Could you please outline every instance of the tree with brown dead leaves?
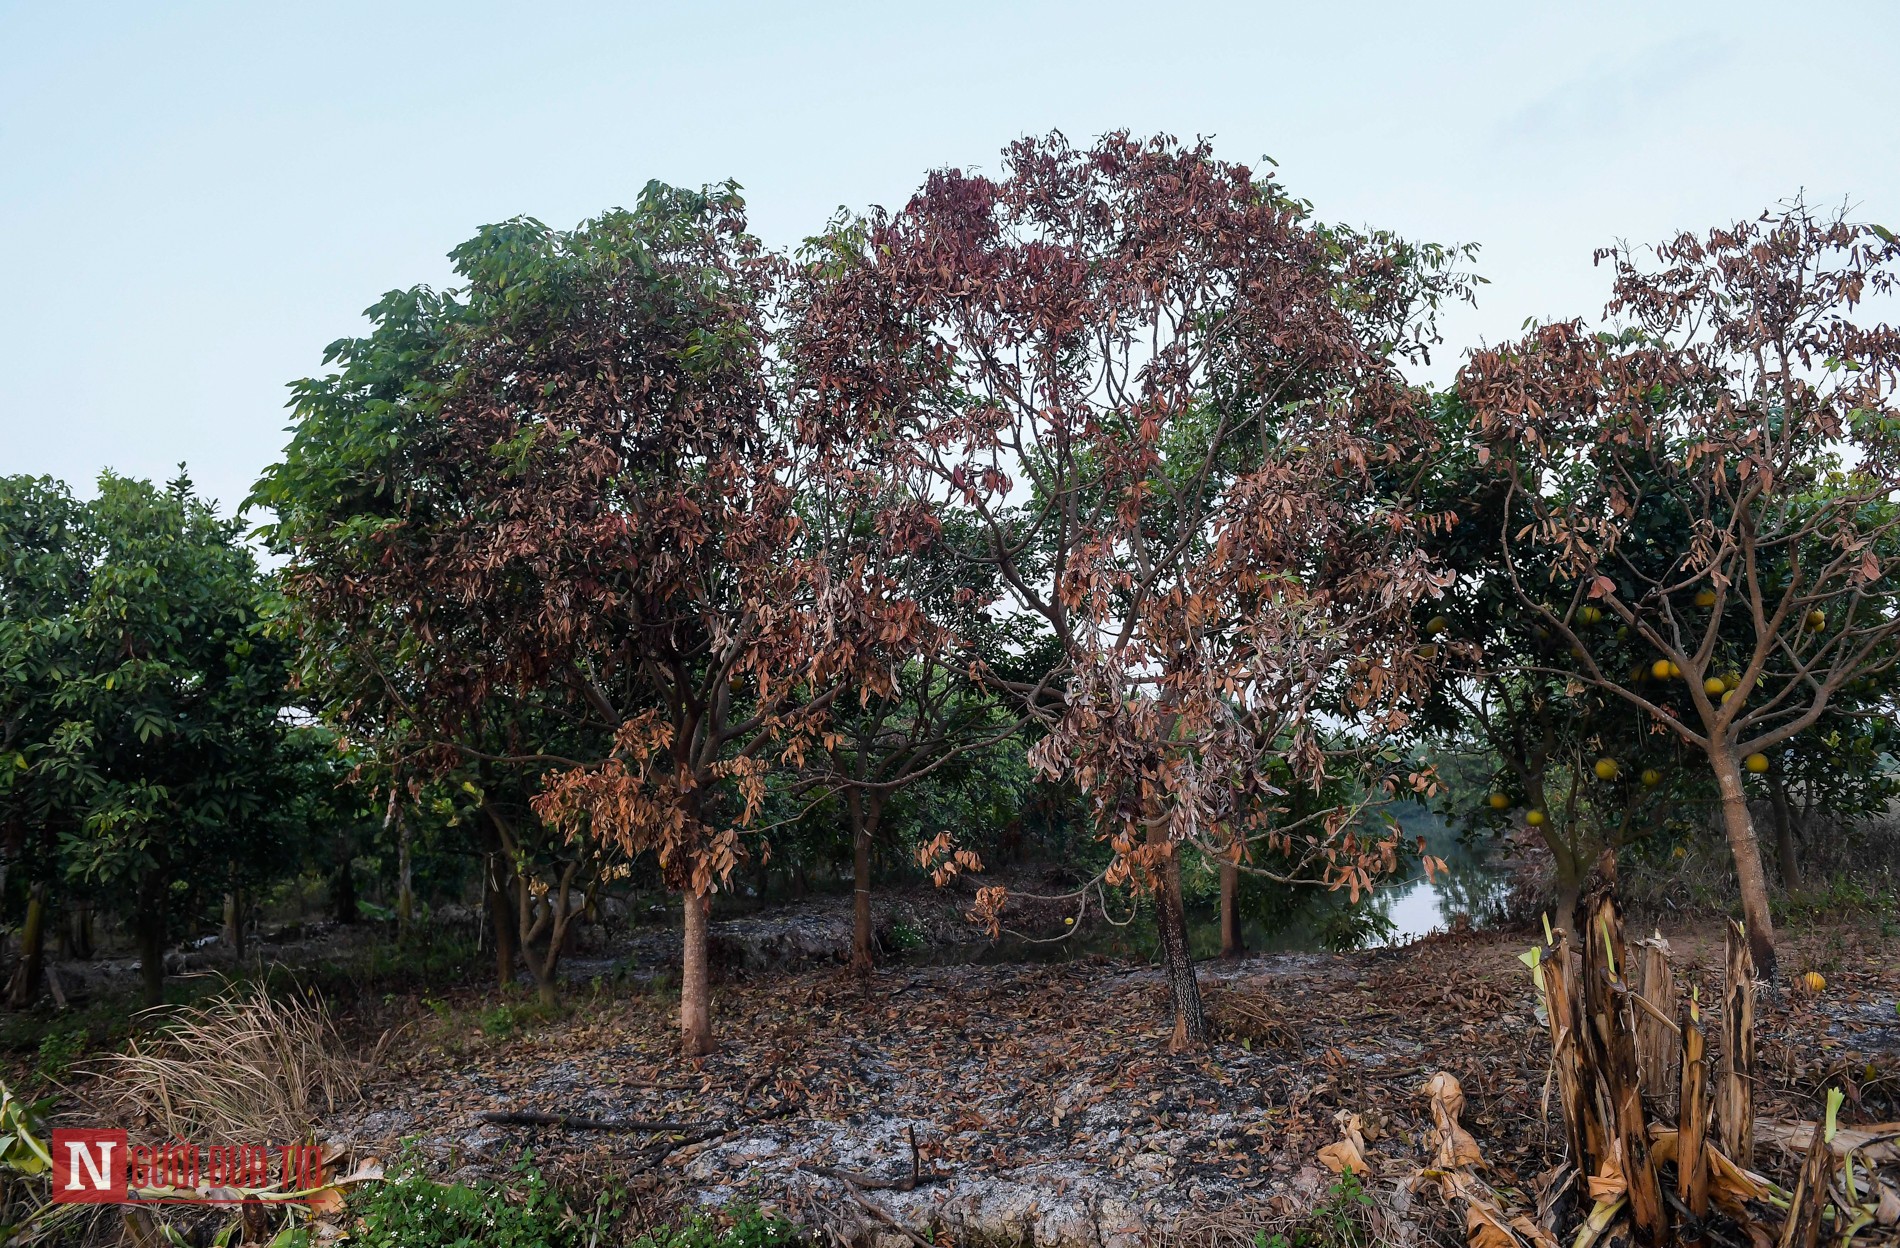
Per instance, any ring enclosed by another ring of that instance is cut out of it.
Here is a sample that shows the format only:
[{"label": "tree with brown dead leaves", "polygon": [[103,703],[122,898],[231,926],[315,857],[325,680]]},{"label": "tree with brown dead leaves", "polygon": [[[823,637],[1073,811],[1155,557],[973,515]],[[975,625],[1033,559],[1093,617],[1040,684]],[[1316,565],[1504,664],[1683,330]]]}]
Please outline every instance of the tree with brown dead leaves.
[{"label": "tree with brown dead leaves", "polygon": [[[1543,326],[1516,343],[1472,354],[1460,374],[1457,394],[1476,424],[1488,468],[1506,482],[1510,500],[1495,535],[1501,563],[1521,601],[1573,656],[1549,669],[1637,708],[1704,758],[1712,772],[1757,967],[1771,974],[1776,956],[1765,874],[1745,795],[1745,774],[1774,767],[1773,752],[1804,748],[1801,738],[1857,685],[1889,669],[1900,628],[1892,578],[1900,555],[1900,406],[1900,332],[1866,314],[1865,301],[1894,292],[1900,248],[1891,232],[1799,203],[1705,235],[1682,234],[1644,254],[1621,246],[1598,253],[1614,270],[1613,332],[1591,333],[1576,321]],[[1585,625],[1599,616],[1645,646],[1653,670],[1630,673],[1601,661],[1604,634]],[[1532,562],[1552,567],[1545,579],[1525,574]]]},{"label": "tree with brown dead leaves", "polygon": [[[368,671],[338,718],[377,715],[398,701],[410,730],[404,766],[445,771],[473,759],[529,775],[534,819],[564,835],[655,857],[684,904],[681,1034],[689,1055],[712,1048],[707,929],[709,901],[741,859],[771,771],[800,766],[840,694],[880,690],[921,619],[865,558],[822,548],[800,508],[848,508],[857,489],[810,427],[783,418],[775,403],[766,325],[779,266],[745,231],[742,202],[730,186],[697,193],[652,184],[635,210],[610,213],[567,233],[524,220],[491,227],[453,253],[465,290],[394,294],[373,310],[374,333],[331,349],[340,372],[299,386],[296,439],[258,492],[281,516],[272,536],[291,558],[285,582],[312,627],[333,641],[318,660]],[[496,732],[476,733],[488,709],[513,703],[535,708]],[[873,525],[852,540],[881,541],[892,531]]]},{"label": "tree with brown dead leaves", "polygon": [[1272,180],[1214,157],[1207,145],[1115,135],[1079,150],[1058,135],[1011,145],[998,178],[941,170],[899,211],[841,223],[822,242],[831,252],[825,288],[808,306],[807,360],[828,417],[889,445],[914,494],[969,512],[982,535],[973,556],[998,587],[998,608],[1031,616],[1054,640],[1054,660],[1034,675],[988,674],[1046,728],[1034,758],[1046,774],[1076,782],[1117,854],[1109,874],[1153,890],[1182,1046],[1206,1038],[1179,899],[1179,852],[1189,843],[1243,860],[1252,837],[1301,848],[1302,877],[1357,890],[1397,856],[1390,836],[1367,836],[1350,809],[1331,810],[1297,831],[1273,830],[1263,759],[1290,759],[1301,783],[1320,779],[1319,720],[1391,730],[1426,663],[1411,643],[1410,607],[1445,582],[1416,549],[1424,518],[1403,501],[1404,465],[1430,443],[1413,394],[1394,367],[1432,342],[1431,311],[1465,289],[1450,251],[1320,226]]}]

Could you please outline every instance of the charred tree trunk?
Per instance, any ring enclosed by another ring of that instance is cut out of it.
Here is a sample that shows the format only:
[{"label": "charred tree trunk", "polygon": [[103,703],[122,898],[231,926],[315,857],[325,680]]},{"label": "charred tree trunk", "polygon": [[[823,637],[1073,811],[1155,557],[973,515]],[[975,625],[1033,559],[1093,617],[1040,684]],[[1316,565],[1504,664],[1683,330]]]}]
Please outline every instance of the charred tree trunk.
[{"label": "charred tree trunk", "polygon": [[1831,1187],[1836,1166],[1833,1150],[1826,1138],[1823,1123],[1818,1121],[1814,1125],[1810,1146],[1790,1197],[1790,1209],[1777,1248],[1816,1248],[1821,1233],[1824,1214],[1829,1211]]},{"label": "charred tree trunk", "polygon": [[1727,943],[1727,962],[1722,1021],[1723,1043],[1715,1099],[1715,1113],[1720,1151],[1736,1164],[1745,1168],[1752,1165],[1754,1132],[1752,1095],[1755,1075],[1754,1012],[1755,990],[1750,941],[1745,938],[1740,926],[1730,920]]},{"label": "charred tree trunk", "polygon": [[1571,977],[1571,955],[1567,925],[1557,924],[1554,945],[1541,960],[1555,1080],[1567,1138],[1569,1161],[1579,1175],[1594,1174],[1603,1157],[1608,1155],[1608,1136],[1596,1111],[1597,1095],[1590,1067],[1583,1059]]},{"label": "charred tree trunk", "polygon": [[1705,1148],[1710,1118],[1706,1045],[1698,1006],[1693,999],[1683,1001],[1677,1018],[1681,1039],[1681,1066],[1679,1098],[1676,1196],[1693,1221],[1683,1228],[1682,1241],[1691,1247],[1701,1241],[1700,1223],[1708,1214],[1710,1173]]},{"label": "charred tree trunk", "polygon": [[683,1053],[691,1058],[711,1053],[714,1047],[710,1018],[709,964],[709,919],[710,897],[692,890],[689,886],[684,896],[683,944],[680,1013]]},{"label": "charred tree trunk", "polygon": [[1670,1233],[1668,1213],[1650,1143],[1642,1097],[1635,1028],[1630,1014],[1635,1007],[1626,1001],[1628,966],[1620,908],[1615,893],[1615,855],[1605,850],[1579,904],[1576,926],[1586,933],[1582,962],[1583,1015],[1582,1034],[1597,1076],[1599,1101],[1604,1123],[1620,1148],[1632,1228],[1637,1243],[1653,1248],[1668,1243]]},{"label": "charred tree trunk", "polygon": [[1709,755],[1717,780],[1724,833],[1734,862],[1746,927],[1746,936],[1755,971],[1764,979],[1772,979],[1776,964],[1773,924],[1759,844],[1745,798],[1739,765],[1731,747],[1712,748]]},{"label": "charred tree trunk", "polygon": [[20,956],[8,986],[7,1003],[12,1009],[28,1008],[39,996],[44,976],[44,953],[47,912],[47,886],[43,881],[34,883],[30,892],[20,938]]},{"label": "charred tree trunk", "polygon": [[1169,1049],[1177,1051],[1205,1048],[1208,1037],[1204,1011],[1188,943],[1188,936],[1182,895],[1178,854],[1174,846],[1168,845],[1158,869],[1159,878],[1155,884],[1156,925],[1174,1012],[1174,1030]]},{"label": "charred tree trunk", "polygon": [[1667,1108],[1673,1098],[1673,1060],[1679,1045],[1667,1022],[1675,1007],[1676,991],[1668,956],[1668,944],[1658,934],[1638,943],[1638,960],[1632,969],[1640,969],[1639,993],[1649,1009],[1640,1011],[1636,1021],[1638,1062],[1643,1093],[1655,1109]]}]

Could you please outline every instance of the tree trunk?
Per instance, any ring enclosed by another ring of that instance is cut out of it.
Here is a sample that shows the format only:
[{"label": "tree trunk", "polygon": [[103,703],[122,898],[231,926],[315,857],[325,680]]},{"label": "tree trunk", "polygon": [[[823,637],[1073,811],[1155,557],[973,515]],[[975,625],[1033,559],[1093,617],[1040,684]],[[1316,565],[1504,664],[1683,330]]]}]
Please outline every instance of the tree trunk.
[{"label": "tree trunk", "polygon": [[93,913],[91,900],[81,898],[73,901],[69,914],[69,948],[72,958],[89,961],[94,955]]},{"label": "tree trunk", "polygon": [[1170,845],[1160,868],[1155,893],[1157,930],[1163,956],[1164,969],[1173,1004],[1175,1026],[1169,1049],[1176,1052],[1204,1048],[1207,1042],[1207,1027],[1189,947],[1181,887],[1178,852]]},{"label": "tree trunk", "polygon": [[1236,958],[1244,954],[1244,943],[1237,908],[1238,866],[1232,859],[1223,857],[1219,868],[1221,957],[1227,959]]},{"label": "tree trunk", "polygon": [[223,894],[221,912],[220,942],[228,948],[235,948],[239,939],[239,928],[238,905],[235,891],[228,891]]},{"label": "tree trunk", "polygon": [[330,894],[333,917],[338,924],[354,925],[360,918],[353,868],[353,860],[345,855],[339,862],[332,878]]},{"label": "tree trunk", "polygon": [[1725,836],[1734,862],[1750,950],[1758,976],[1771,980],[1776,966],[1773,925],[1759,843],[1750,817],[1737,759],[1730,748],[1711,749],[1709,757],[1717,781]]},{"label": "tree trunk", "polygon": [[134,917],[135,938],[141,962],[141,991],[144,1005],[152,1008],[163,1003],[165,975],[164,956],[166,946],[167,884],[154,870],[141,881]]},{"label": "tree trunk", "polygon": [[710,1021],[708,954],[708,916],[710,898],[689,888],[684,897],[683,945],[680,1012],[683,1053],[691,1058],[711,1053],[714,1047]]},{"label": "tree trunk", "polygon": [[491,853],[488,858],[484,887],[494,939],[498,988],[506,989],[513,983],[516,954],[515,942],[516,920],[503,886],[507,870],[499,853]]},{"label": "tree trunk", "polygon": [[412,878],[412,841],[411,830],[398,802],[399,789],[392,784],[385,821],[385,833],[393,823],[397,834],[398,850],[398,890],[396,910],[399,937],[407,935],[414,916],[414,900]]},{"label": "tree trunk", "polygon": [[1800,888],[1801,878],[1791,810],[1783,777],[1779,771],[1771,771],[1768,777],[1775,825],[1777,852],[1782,886],[1791,892]]},{"label": "tree trunk", "polygon": [[847,794],[847,806],[853,831],[854,871],[852,972],[868,976],[874,965],[871,896],[871,852],[876,831],[881,818],[882,794],[863,795],[853,788]]},{"label": "tree trunk", "polygon": [[46,886],[43,881],[32,885],[20,938],[20,956],[9,985],[7,1004],[13,1009],[23,1009],[31,1006],[39,994],[43,977],[46,912]]},{"label": "tree trunk", "polygon": [[[564,867],[557,886],[549,890],[538,902],[532,900],[528,879],[517,876],[513,883],[519,903],[518,915],[520,946],[536,983],[537,999],[542,1006],[552,1008],[558,1004],[558,964],[575,909],[572,886],[580,867],[579,862],[570,862]],[[537,953],[535,945],[545,935],[546,945]]]}]

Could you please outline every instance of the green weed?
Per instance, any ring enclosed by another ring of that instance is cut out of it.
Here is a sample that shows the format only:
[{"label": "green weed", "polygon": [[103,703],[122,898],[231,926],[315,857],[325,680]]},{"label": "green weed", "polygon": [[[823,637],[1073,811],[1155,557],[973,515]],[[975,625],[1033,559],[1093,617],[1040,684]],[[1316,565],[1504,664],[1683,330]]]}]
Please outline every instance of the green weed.
[{"label": "green weed", "polygon": [[1368,1248],[1372,1238],[1366,1212],[1373,1202],[1355,1174],[1349,1170],[1342,1173],[1327,1191],[1325,1198],[1300,1221],[1277,1231],[1259,1230],[1254,1235],[1254,1248]]}]

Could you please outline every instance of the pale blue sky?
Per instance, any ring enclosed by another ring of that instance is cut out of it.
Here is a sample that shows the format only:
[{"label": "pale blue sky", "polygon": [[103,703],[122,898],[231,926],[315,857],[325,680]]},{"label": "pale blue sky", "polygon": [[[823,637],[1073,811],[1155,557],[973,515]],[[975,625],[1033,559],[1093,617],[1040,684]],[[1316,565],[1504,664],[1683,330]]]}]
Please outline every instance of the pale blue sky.
[{"label": "pale blue sky", "polygon": [[183,459],[208,493],[234,503],[283,444],[285,382],[317,370],[324,344],[361,328],[360,311],[386,289],[448,278],[445,252],[481,224],[523,212],[561,226],[631,199],[649,177],[690,184],[731,177],[745,185],[756,230],[772,244],[795,242],[840,205],[899,204],[932,166],[990,167],[1009,138],[1059,127],[1078,140],[1111,128],[1213,135],[1223,156],[1278,159],[1284,181],[1328,218],[1484,245],[1482,307],[1449,323],[1453,347],[1511,334],[1526,317],[1595,313],[1605,290],[1591,248],[1734,219],[1799,190],[1900,227],[1900,6],[1893,3],[1389,4],[644,4],[0,3],[0,237],[11,239],[0,275],[0,472],[49,472],[84,486],[103,467],[162,477]]}]

